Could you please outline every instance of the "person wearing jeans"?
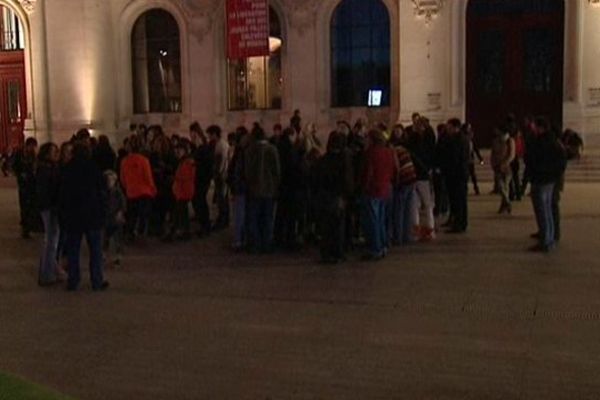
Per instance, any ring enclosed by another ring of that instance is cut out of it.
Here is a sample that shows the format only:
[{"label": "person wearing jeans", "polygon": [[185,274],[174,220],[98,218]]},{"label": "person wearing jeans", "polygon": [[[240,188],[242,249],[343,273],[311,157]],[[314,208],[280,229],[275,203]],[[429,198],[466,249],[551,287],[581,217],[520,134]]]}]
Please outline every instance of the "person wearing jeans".
[{"label": "person wearing jeans", "polygon": [[67,290],[72,291],[77,290],[81,281],[80,268],[80,255],[82,239],[85,237],[89,250],[89,260],[91,284],[93,290],[98,291],[107,289],[109,285],[104,279],[103,274],[102,232],[106,220],[105,185],[104,177],[95,162],[91,160],[91,154],[88,140],[79,139],[75,144],[73,151],[73,159],[64,167],[62,176],[58,201],[58,207],[62,225],[66,233],[66,250],[68,261],[68,279]]},{"label": "person wearing jeans", "polygon": [[394,151],[386,146],[386,140],[381,130],[370,130],[368,137],[368,148],[365,153],[362,175],[362,186],[364,191],[363,210],[364,215],[363,222],[369,250],[363,259],[375,261],[382,259],[387,253],[388,242],[386,220],[386,202],[392,197],[392,185],[397,175],[398,167],[396,155]]},{"label": "person wearing jeans", "polygon": [[58,244],[60,236],[59,224],[57,211],[58,201],[58,191],[60,180],[59,159],[60,155],[58,147],[52,143],[46,143],[40,149],[38,156],[38,164],[36,174],[36,197],[44,227],[44,243],[40,261],[38,282],[40,286],[48,286],[57,282],[58,265],[57,260]]},{"label": "person wearing jeans", "polygon": [[557,232],[554,218],[560,216],[556,194],[556,187],[561,184],[567,162],[566,151],[550,128],[550,125],[546,119],[537,118],[533,128],[533,137],[528,146],[526,154],[526,163],[531,181],[532,195],[532,201],[538,227],[538,244],[530,248],[530,251],[541,252],[549,252],[556,246]]},{"label": "person wearing jeans", "polygon": [[249,251],[262,253],[271,251],[273,238],[273,224],[274,200],[277,195],[281,176],[279,156],[276,148],[267,141],[264,130],[256,123],[251,132],[255,142],[244,151],[244,179],[247,189],[248,213]]}]

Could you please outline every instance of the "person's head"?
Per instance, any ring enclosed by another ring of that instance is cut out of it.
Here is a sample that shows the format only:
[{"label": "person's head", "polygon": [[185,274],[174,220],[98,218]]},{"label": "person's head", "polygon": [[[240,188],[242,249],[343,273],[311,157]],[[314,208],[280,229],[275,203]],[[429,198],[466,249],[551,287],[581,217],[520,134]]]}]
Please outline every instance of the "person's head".
[{"label": "person's head", "polygon": [[346,140],[346,136],[336,131],[332,131],[329,136],[327,146],[327,153],[341,153],[345,148],[347,143]]},{"label": "person's head", "polygon": [[437,125],[437,133],[440,138],[444,136],[447,132],[447,125],[443,123]]},{"label": "person's head", "polygon": [[189,150],[188,146],[185,141],[181,141],[175,148],[175,154],[178,160],[181,160],[185,158],[189,155]]},{"label": "person's head", "polygon": [[294,111],[294,117],[299,117],[300,115],[300,111],[301,110],[297,109],[295,110]]},{"label": "person's head", "polygon": [[257,141],[261,141],[266,139],[266,136],[264,131],[260,125],[261,124],[255,123],[252,130],[251,134],[253,138]]},{"label": "person's head", "polygon": [[469,137],[471,139],[473,139],[474,135],[473,129],[471,124],[469,123],[464,123],[462,129],[463,133]]},{"label": "person's head", "polygon": [[25,140],[24,149],[24,153],[27,155],[31,156],[35,156],[37,152],[38,147],[38,143],[36,139],[32,137],[30,137]]},{"label": "person's head", "polygon": [[461,125],[462,127],[461,121],[457,118],[453,118],[447,121],[446,127],[447,133],[452,136],[459,134],[461,131]]},{"label": "person's head", "polygon": [[227,141],[230,147],[231,145],[232,147],[236,145],[238,141],[237,138],[238,137],[236,133],[237,132],[230,132],[227,136]]},{"label": "person's head", "polygon": [[152,151],[156,154],[162,157],[166,156],[167,155],[171,152],[171,140],[167,137],[163,135],[154,139],[152,143]]},{"label": "person's head", "polygon": [[133,123],[131,125],[130,123],[129,129],[130,133],[135,133],[137,131],[138,125]]},{"label": "person's head", "polygon": [[283,138],[284,137],[288,137],[291,139],[295,138],[296,132],[293,128],[289,127],[285,129],[284,129],[282,133]]},{"label": "person's head", "polygon": [[76,160],[86,160],[91,158],[91,151],[90,147],[89,142],[88,140],[76,140],[73,146],[73,159]]},{"label": "person's head", "polygon": [[212,125],[207,128],[207,133],[210,141],[216,141],[220,140],[222,132],[221,128],[217,125]]},{"label": "person's head", "polygon": [[[337,121],[337,132],[343,135],[349,135],[351,131],[350,125],[345,121],[341,120],[339,121]],[[361,126],[359,130],[362,129],[362,126]]]},{"label": "person's head", "polygon": [[401,124],[396,124],[393,128],[391,134],[390,140],[395,144],[403,140],[404,134],[404,126]]},{"label": "person's head", "polygon": [[534,126],[534,133],[538,136],[543,136],[547,135],[550,131],[550,124],[548,120],[543,117],[539,117],[535,119]]},{"label": "person's head", "polygon": [[368,134],[369,145],[372,146],[385,146],[386,144],[386,140],[384,135],[382,131],[378,129],[371,129]]},{"label": "person's head", "polygon": [[141,151],[142,145],[140,137],[137,135],[132,135],[129,139],[128,146],[129,144],[129,152],[134,153],[140,153]]},{"label": "person's head", "polygon": [[73,146],[71,142],[66,142],[61,145],[60,152],[60,162],[63,164],[67,164],[72,158]]},{"label": "person's head", "polygon": [[42,145],[39,150],[38,156],[38,161],[44,163],[50,163],[55,164],[59,162],[60,158],[60,152],[58,146],[51,142],[49,142]]},{"label": "person's head", "polygon": [[278,137],[281,136],[283,129],[282,125],[279,123],[278,123],[273,126],[273,135],[274,137]]},{"label": "person's head", "polygon": [[83,140],[90,140],[91,136],[91,134],[89,130],[85,128],[78,130],[75,135],[75,139],[80,141]]},{"label": "person's head", "polygon": [[418,121],[419,121],[421,117],[419,113],[416,112],[412,114],[411,118],[413,125],[416,125]]},{"label": "person's head", "polygon": [[205,139],[203,130],[200,125],[197,121],[195,121],[189,126],[189,130],[190,138],[194,144],[198,144],[205,141],[203,140]]},{"label": "person's head", "polygon": [[105,135],[100,135],[98,138],[98,147],[103,148],[111,148],[109,138]]},{"label": "person's head", "polygon": [[117,184],[118,180],[118,178],[115,172],[111,171],[106,171],[104,174],[105,179],[108,190],[111,190],[115,188]]}]

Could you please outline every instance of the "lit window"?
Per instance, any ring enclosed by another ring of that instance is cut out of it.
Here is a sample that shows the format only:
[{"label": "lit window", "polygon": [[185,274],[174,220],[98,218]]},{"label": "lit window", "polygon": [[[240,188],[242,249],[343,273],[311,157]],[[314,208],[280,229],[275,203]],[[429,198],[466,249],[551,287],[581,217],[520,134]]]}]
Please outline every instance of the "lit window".
[{"label": "lit window", "polygon": [[0,6],[1,22],[0,20],[1,26],[2,36],[0,39],[0,51],[8,51],[23,50],[25,45],[24,32],[22,25],[17,15],[9,7]]},{"label": "lit window", "polygon": [[161,9],[153,9],[143,14],[135,23],[132,35],[132,53],[134,112],[138,114],[151,113],[174,113],[181,112],[181,80],[179,28],[177,22],[171,14]]},{"label": "lit window", "polygon": [[337,7],[332,17],[331,24],[331,101],[333,107],[360,107],[369,105],[369,94],[376,93],[381,96],[379,106],[389,106],[390,96],[390,67],[391,63],[390,46],[390,20],[388,11],[384,3],[380,0],[343,0]]},{"label": "lit window", "polygon": [[270,55],[266,57],[254,57],[236,60],[228,60],[228,109],[233,110],[266,109],[280,109],[282,105],[282,55],[283,39],[281,25],[277,14],[271,7],[269,11],[270,27],[270,36],[269,41]]}]

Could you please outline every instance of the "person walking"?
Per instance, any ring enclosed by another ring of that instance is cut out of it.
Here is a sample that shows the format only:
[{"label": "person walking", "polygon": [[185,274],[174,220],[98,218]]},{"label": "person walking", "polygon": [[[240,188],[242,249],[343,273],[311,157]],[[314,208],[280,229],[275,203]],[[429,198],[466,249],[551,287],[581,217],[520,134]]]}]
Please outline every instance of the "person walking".
[{"label": "person walking", "polygon": [[59,148],[53,143],[47,143],[41,146],[38,157],[36,176],[36,194],[37,206],[40,212],[44,227],[44,238],[42,254],[40,261],[38,282],[40,286],[49,286],[55,284],[59,279],[65,277],[59,276],[57,251],[60,235],[58,216],[58,199],[60,179],[60,168],[59,164],[60,156]]},{"label": "person walking", "polygon": [[91,157],[91,150],[87,141],[81,140],[75,143],[73,150],[73,158],[64,168],[61,179],[58,204],[61,227],[66,231],[66,248],[68,260],[68,279],[67,290],[74,291],[78,289],[81,280],[80,269],[81,240],[85,237],[89,250],[89,259],[91,283],[93,291],[100,291],[109,288],[109,283],[104,280],[103,269],[102,234],[106,216],[104,182],[102,173]]},{"label": "person walking", "polygon": [[469,142],[469,174],[471,182],[472,182],[474,191],[477,196],[479,196],[481,192],[480,191],[476,170],[476,162],[483,166],[484,161],[482,156],[480,150],[475,141],[475,136],[472,125],[469,123],[465,123],[463,126],[463,133],[466,135]]},{"label": "person walking", "polygon": [[36,207],[36,183],[35,179],[36,165],[36,160],[38,148],[38,141],[34,138],[29,138],[24,142],[24,147],[16,153],[13,165],[13,170],[17,178],[20,212],[21,237],[25,239],[31,238],[31,234],[36,228],[39,217]]}]

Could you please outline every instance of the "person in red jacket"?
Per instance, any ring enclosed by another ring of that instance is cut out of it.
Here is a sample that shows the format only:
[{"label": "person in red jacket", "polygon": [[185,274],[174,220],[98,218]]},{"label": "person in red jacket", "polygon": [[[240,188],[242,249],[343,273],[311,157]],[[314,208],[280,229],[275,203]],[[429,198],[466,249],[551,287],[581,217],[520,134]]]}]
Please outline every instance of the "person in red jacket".
[{"label": "person in red jacket", "polygon": [[190,202],[194,199],[195,193],[196,165],[194,161],[190,156],[191,148],[190,144],[184,141],[179,144],[176,148],[176,155],[179,161],[172,189],[175,200],[175,204],[173,212],[173,224],[171,232],[165,240],[170,241],[175,238],[179,240],[191,240],[189,210]]},{"label": "person in red jacket", "polygon": [[128,201],[127,210],[127,218],[126,231],[129,239],[132,240],[137,236],[145,236],[147,232],[149,216],[151,211],[152,201],[157,196],[157,190],[154,180],[150,163],[148,159],[140,153],[142,149],[140,139],[136,136],[132,136],[129,141],[130,153],[122,160],[120,168],[120,180]]},{"label": "person in red jacket", "polygon": [[364,156],[364,161],[361,181],[364,193],[364,228],[369,248],[369,252],[363,259],[375,261],[382,259],[387,253],[389,243],[386,220],[386,204],[392,197],[392,185],[398,173],[398,163],[394,150],[386,146],[386,140],[382,132],[378,130],[371,130],[368,135],[369,144]]}]

